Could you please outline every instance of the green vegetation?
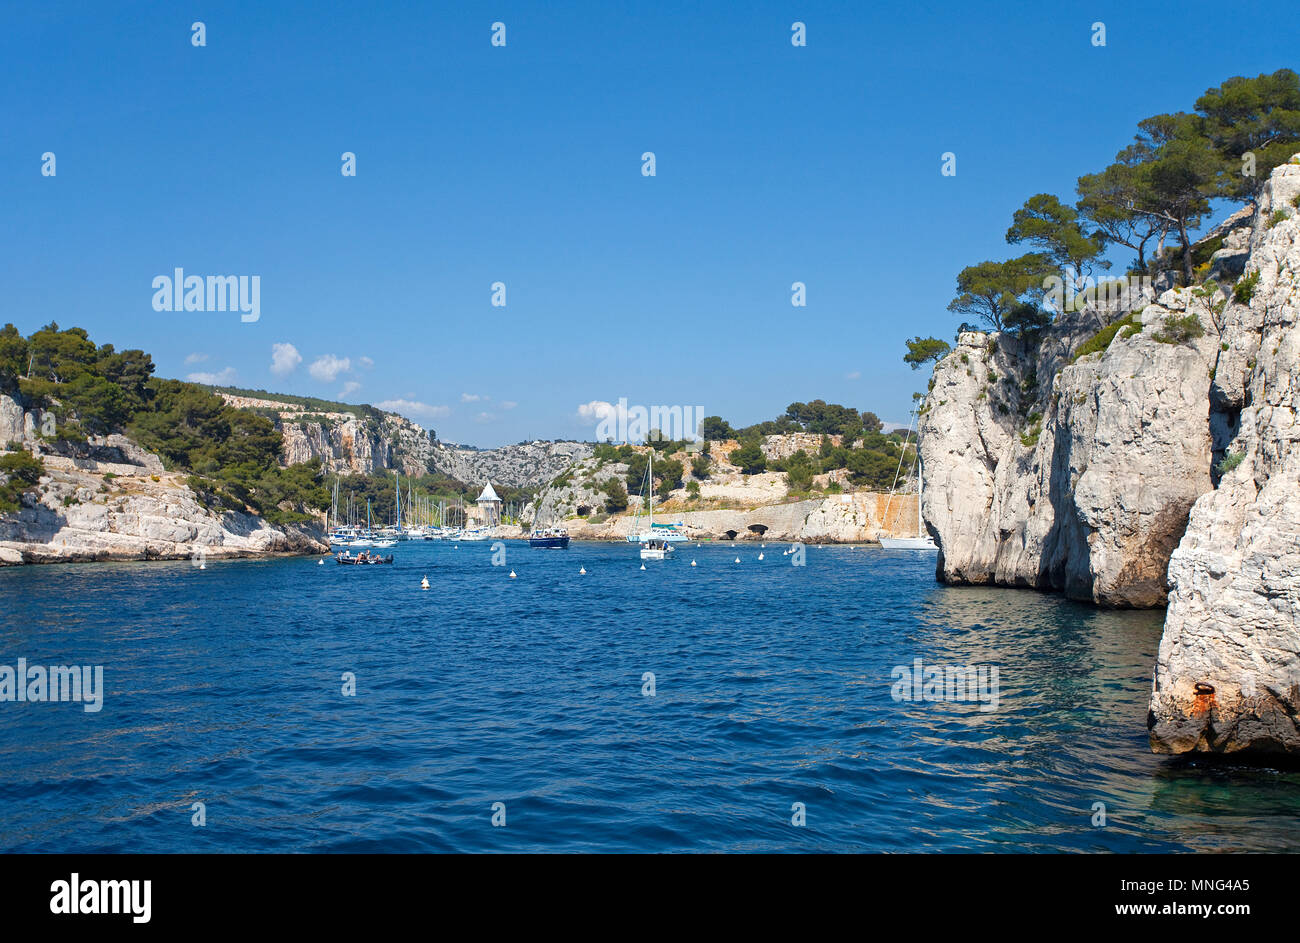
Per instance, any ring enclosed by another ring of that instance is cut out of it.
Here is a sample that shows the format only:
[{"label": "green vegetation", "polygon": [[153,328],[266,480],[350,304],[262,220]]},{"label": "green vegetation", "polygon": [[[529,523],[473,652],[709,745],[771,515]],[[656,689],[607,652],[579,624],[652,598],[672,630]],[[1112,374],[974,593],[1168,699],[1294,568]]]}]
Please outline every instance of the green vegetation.
[{"label": "green vegetation", "polygon": [[[1007,244],[1027,244],[1037,251],[1003,261],[989,260],[962,268],[957,277],[957,292],[948,309],[977,323],[962,322],[957,333],[984,328],[1019,334],[1036,343],[1042,330],[1069,302],[1069,294],[1087,287],[1093,271],[1109,267],[1101,256],[1110,246],[1125,246],[1136,253],[1132,274],[1153,276],[1166,269],[1178,269],[1184,285],[1193,285],[1197,274],[1208,271],[1211,256],[1223,245],[1219,238],[1193,248],[1191,233],[1200,226],[1214,198],[1246,203],[1256,199],[1274,167],[1287,160],[1300,142],[1300,76],[1288,68],[1270,74],[1231,78],[1196,99],[1194,111],[1155,115],[1139,122],[1132,144],[1118,151],[1114,162],[1099,172],[1078,177],[1074,206],[1047,192],[1031,196],[1014,215],[1006,236]],[[908,342],[907,362],[917,367],[931,359],[913,346],[918,338]],[[1161,247],[1171,235],[1178,243],[1148,259],[1147,246],[1154,239]],[[1058,286],[1046,308],[1049,278]]]},{"label": "green vegetation", "polygon": [[601,462],[627,462],[636,454],[636,450],[629,444],[625,444],[618,446],[608,443],[599,443],[594,446],[593,456]]},{"label": "green vegetation", "polygon": [[904,362],[910,365],[913,370],[919,369],[923,364],[940,359],[950,351],[950,345],[945,341],[931,337],[922,338],[918,336],[905,342],[909,351],[904,357]]},{"label": "green vegetation", "polygon": [[0,456],[0,474],[4,479],[4,483],[0,485],[0,512],[15,512],[21,509],[21,495],[25,492],[34,489],[45,469],[43,461],[24,449]]},{"label": "green vegetation", "polygon": [[786,482],[790,490],[801,492],[808,491],[812,486],[814,477],[817,472],[817,468],[812,459],[802,450],[797,450],[785,463]]},{"label": "green vegetation", "polygon": [[1161,329],[1153,333],[1152,338],[1159,343],[1172,344],[1184,344],[1203,336],[1205,332],[1200,320],[1196,314],[1192,313],[1181,317],[1168,316],[1164,319]]},{"label": "green vegetation", "polygon": [[[957,295],[948,305],[949,310],[964,317],[973,317],[980,323],[995,331],[1016,330],[1027,321],[1033,321],[1023,299],[1037,289],[1041,293],[1043,282],[1053,271],[1050,257],[1043,253],[1031,253],[1005,262],[988,261],[964,268],[957,276]],[[958,332],[982,329],[964,321]]]},{"label": "green vegetation", "polygon": [[627,490],[617,479],[612,478],[606,481],[602,489],[606,497],[604,505],[607,512],[614,513],[626,510],[629,502]]},{"label": "green vegetation", "polygon": [[673,459],[665,459],[655,463],[656,490],[663,494],[681,487],[684,469],[682,464],[678,461]]},{"label": "green vegetation", "polygon": [[169,468],[191,470],[204,491],[228,507],[251,508],[275,524],[311,518],[310,510],[328,506],[328,495],[317,480],[318,466],[279,467],[280,436],[269,419],[227,406],[221,398],[197,384],[154,378],[152,358],[140,350],[117,351],[110,345],[95,346],[82,328],[61,329],[53,322],[24,339],[11,323],[0,330],[0,391],[17,396],[28,409],[39,408],[54,413],[59,440],[82,440],[86,435],[122,431],[149,450],[158,453]]},{"label": "green vegetation", "polygon": [[1234,287],[1233,294],[1233,300],[1239,304],[1248,305],[1253,298],[1261,274],[1256,270],[1241,278]]},{"label": "green vegetation", "polygon": [[1220,476],[1224,475],[1238,467],[1245,458],[1245,454],[1233,452],[1226,455],[1215,468]]},{"label": "green vegetation", "polygon": [[1074,363],[1083,356],[1105,350],[1109,347],[1117,333],[1123,331],[1122,336],[1127,338],[1142,331],[1142,323],[1135,313],[1131,313],[1123,318],[1113,322],[1100,330],[1090,338],[1079,345],[1069,362]]},{"label": "green vegetation", "polygon": [[1267,224],[1267,228],[1270,229],[1280,223],[1285,221],[1288,217],[1286,211],[1282,209],[1278,209],[1271,215]]},{"label": "green vegetation", "polygon": [[703,480],[710,478],[710,473],[709,469],[710,463],[707,455],[701,454],[696,454],[691,461],[691,473],[694,478]]},{"label": "green vegetation", "polygon": [[750,475],[761,473],[766,470],[767,461],[757,441],[751,441],[733,450],[729,457],[730,462],[740,468],[743,474]]},{"label": "green vegetation", "polygon": [[731,426],[719,416],[710,416],[703,419],[700,427],[701,435],[705,440],[714,441],[724,441],[734,437],[735,433]]}]

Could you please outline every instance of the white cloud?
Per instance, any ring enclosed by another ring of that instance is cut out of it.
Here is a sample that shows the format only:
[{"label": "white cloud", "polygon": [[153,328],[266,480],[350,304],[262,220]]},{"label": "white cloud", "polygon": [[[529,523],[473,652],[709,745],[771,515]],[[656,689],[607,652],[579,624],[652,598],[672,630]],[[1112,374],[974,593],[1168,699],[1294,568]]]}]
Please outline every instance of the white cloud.
[{"label": "white cloud", "polygon": [[845,374],[845,379],[850,380],[857,380],[861,378],[861,371],[853,371]]},{"label": "white cloud", "polygon": [[481,412],[476,415],[475,420],[478,423],[489,423],[495,421],[496,417],[492,412]]},{"label": "white cloud", "polygon": [[355,392],[361,388],[361,383],[354,381],[346,381],[338,396],[340,399],[348,396]]},{"label": "white cloud", "polygon": [[506,410],[508,410],[516,408],[518,404],[517,402],[508,400],[501,403],[501,407]]},{"label": "white cloud", "polygon": [[312,377],[324,383],[332,383],[342,374],[352,369],[350,358],[339,358],[331,354],[325,354],[310,364],[309,371]]},{"label": "white cloud", "polygon": [[272,359],[270,371],[277,376],[284,376],[292,373],[303,360],[302,356],[292,343],[273,343],[272,348]]},{"label": "white cloud", "polygon": [[459,400],[463,403],[473,403],[490,398],[491,397],[482,396],[478,394],[462,393]]},{"label": "white cloud", "polygon": [[220,386],[231,385],[236,377],[236,369],[229,366],[216,373],[206,372],[199,372],[188,374],[185,378],[191,382],[209,385]]},{"label": "white cloud", "polygon": [[396,399],[375,403],[376,407],[382,410],[398,413],[413,418],[440,418],[448,416],[451,412],[450,407],[443,405],[433,405],[409,399]]},{"label": "white cloud", "polygon": [[617,408],[609,402],[593,400],[578,406],[577,412],[580,419],[588,424],[595,424],[607,417],[615,417]]},{"label": "white cloud", "polygon": [[209,355],[205,353],[194,352],[190,354],[185,358],[184,363],[188,365],[203,362],[209,359]]},{"label": "white cloud", "polygon": [[367,370],[373,368],[375,362],[373,359],[367,356],[363,356],[359,358],[359,365]]}]

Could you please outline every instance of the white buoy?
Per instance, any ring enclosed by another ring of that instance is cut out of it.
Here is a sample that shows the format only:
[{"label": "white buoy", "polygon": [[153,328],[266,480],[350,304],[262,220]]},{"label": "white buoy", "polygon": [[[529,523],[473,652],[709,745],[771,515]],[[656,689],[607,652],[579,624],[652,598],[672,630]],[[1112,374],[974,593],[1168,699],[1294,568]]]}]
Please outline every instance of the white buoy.
[{"label": "white buoy", "polygon": [[758,560],[760,560],[760,561],[764,559],[764,555],[761,551],[758,556]]},{"label": "white buoy", "polygon": [[421,588],[425,590],[429,589],[430,584],[428,579],[426,575],[421,582]]},{"label": "white buoy", "polygon": [[513,579],[517,577],[515,571],[511,570],[509,574],[509,578]]},{"label": "white buoy", "polygon": [[690,565],[693,567],[697,566],[697,564],[695,560],[692,560]]},{"label": "white buoy", "polygon": [[320,560],[318,560],[318,565],[322,565],[324,564],[324,560],[322,559]]},{"label": "white buoy", "polygon": [[586,572],[585,567],[581,567],[579,571],[580,575],[586,575],[587,571]]},{"label": "white buoy", "polygon": [[201,570],[205,570],[206,568],[206,564],[204,563],[200,563],[199,569]]},{"label": "white buoy", "polygon": [[736,557],[735,559],[735,563],[740,563],[741,561],[739,557]]},{"label": "white buoy", "polygon": [[764,548],[766,547],[765,543],[761,543],[761,547]]},{"label": "white buoy", "polygon": [[644,571],[646,568],[644,564],[644,563],[640,566],[640,570]]}]

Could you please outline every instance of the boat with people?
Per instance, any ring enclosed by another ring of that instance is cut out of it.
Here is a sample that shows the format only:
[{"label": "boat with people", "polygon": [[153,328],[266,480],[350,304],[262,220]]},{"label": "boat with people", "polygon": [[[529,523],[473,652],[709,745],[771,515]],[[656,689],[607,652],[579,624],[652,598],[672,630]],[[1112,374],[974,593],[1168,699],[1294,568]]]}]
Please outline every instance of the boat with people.
[{"label": "boat with people", "polygon": [[343,565],[365,565],[392,564],[395,557],[391,554],[385,556],[374,554],[367,550],[363,550],[354,557],[349,550],[336,555],[336,562]]},{"label": "boat with people", "polygon": [[564,549],[568,547],[570,541],[570,537],[566,529],[562,527],[544,528],[530,533],[528,540],[530,548],[553,549]]}]

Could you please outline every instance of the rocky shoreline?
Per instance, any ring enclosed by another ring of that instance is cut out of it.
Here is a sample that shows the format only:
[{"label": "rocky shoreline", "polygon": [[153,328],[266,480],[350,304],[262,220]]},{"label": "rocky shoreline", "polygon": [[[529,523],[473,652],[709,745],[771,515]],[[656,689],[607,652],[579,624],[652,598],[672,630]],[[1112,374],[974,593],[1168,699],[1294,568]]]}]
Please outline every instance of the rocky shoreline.
[{"label": "rocky shoreline", "polygon": [[[276,526],[251,513],[211,510],[189,486],[186,474],[166,471],[160,460],[121,435],[94,438],[68,455],[41,452],[45,468],[38,491],[26,496],[20,511],[0,516],[0,566],[40,563],[222,558],[320,554],[329,552],[322,523]],[[0,396],[0,441],[25,443],[41,449],[35,433],[41,418],[35,411],[24,412],[10,397]]]}]

